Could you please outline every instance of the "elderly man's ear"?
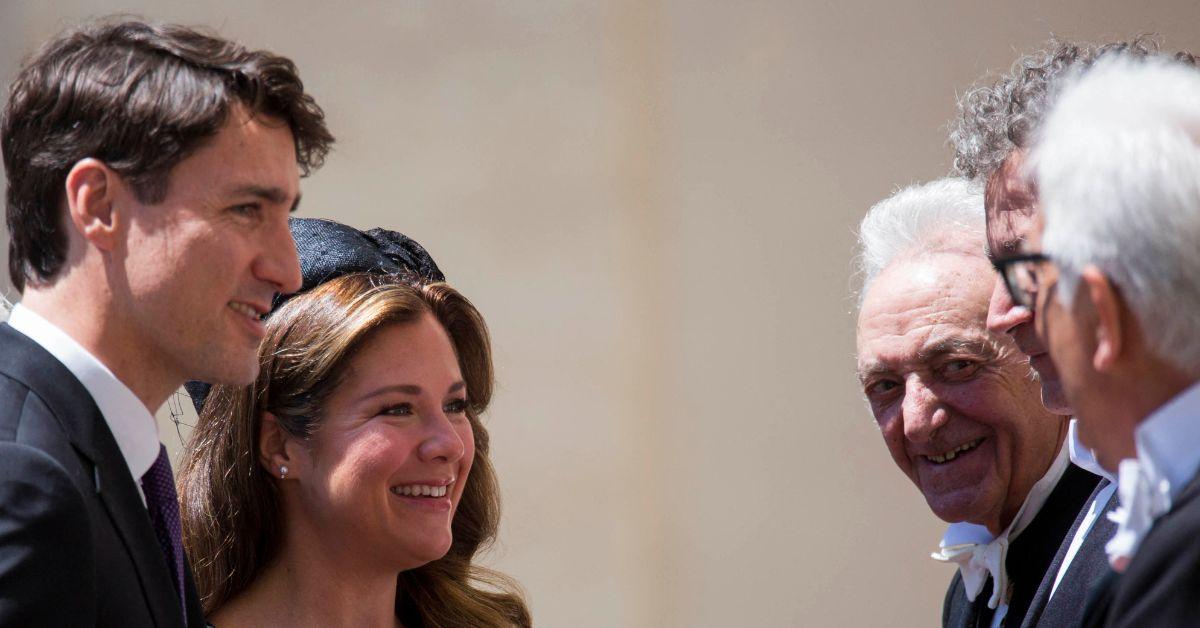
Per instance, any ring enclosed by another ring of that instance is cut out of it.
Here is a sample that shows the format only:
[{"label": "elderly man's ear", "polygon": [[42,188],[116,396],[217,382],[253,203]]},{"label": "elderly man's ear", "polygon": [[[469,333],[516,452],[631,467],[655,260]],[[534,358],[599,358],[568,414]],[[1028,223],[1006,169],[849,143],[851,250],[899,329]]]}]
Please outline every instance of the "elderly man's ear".
[{"label": "elderly man's ear", "polygon": [[124,226],[125,218],[115,201],[126,189],[126,184],[118,174],[101,161],[93,158],[85,158],[76,163],[68,173],[65,182],[65,192],[68,217],[76,232],[91,244],[104,251],[112,251],[116,245],[119,232]]},{"label": "elderly man's ear", "polygon": [[1093,368],[1098,372],[1108,372],[1114,367],[1124,351],[1136,324],[1131,312],[1127,309],[1121,296],[1110,280],[1099,268],[1089,265],[1081,272],[1079,293],[1086,295],[1094,317],[1094,339]]}]

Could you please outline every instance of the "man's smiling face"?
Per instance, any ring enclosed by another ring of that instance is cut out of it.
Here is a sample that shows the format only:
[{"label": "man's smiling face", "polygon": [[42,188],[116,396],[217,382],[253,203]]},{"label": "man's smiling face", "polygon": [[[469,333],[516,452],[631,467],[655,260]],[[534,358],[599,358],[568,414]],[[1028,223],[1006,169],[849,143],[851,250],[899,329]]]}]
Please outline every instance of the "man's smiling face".
[{"label": "man's smiling face", "polygon": [[947,522],[970,521],[999,533],[1016,514],[1032,486],[1048,470],[1065,435],[1065,419],[1050,413],[1041,405],[1038,384],[1030,378],[1028,364],[1009,336],[988,331],[986,321],[994,274],[984,256],[949,252],[895,261],[876,277],[865,296],[858,323],[858,371],[865,395],[894,461],[923,493],[933,513]]},{"label": "man's smiling face", "polygon": [[136,330],[137,346],[128,348],[147,369],[151,365],[179,383],[187,379],[240,384],[252,382],[258,371],[257,348],[265,332],[261,319],[269,310],[275,293],[291,293],[301,286],[299,262],[287,220],[299,197],[299,176],[293,135],[284,122],[251,114],[242,107],[234,107],[221,130],[170,172],[166,197],[152,203],[142,202],[128,185],[115,203],[126,211],[127,235],[113,265],[122,273],[113,290],[121,324]]}]

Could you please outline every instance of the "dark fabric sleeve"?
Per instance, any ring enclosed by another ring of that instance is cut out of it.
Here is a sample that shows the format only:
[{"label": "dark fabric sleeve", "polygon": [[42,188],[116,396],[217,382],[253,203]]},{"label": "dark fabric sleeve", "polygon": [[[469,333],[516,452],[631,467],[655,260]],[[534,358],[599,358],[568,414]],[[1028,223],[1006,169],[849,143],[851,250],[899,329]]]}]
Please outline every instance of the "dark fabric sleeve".
[{"label": "dark fabric sleeve", "polygon": [[12,442],[0,442],[0,626],[73,626],[95,623],[96,590],[87,512],[83,499],[63,468],[55,461],[40,450]]},{"label": "dark fabric sleeve", "polygon": [[1200,542],[1196,541],[1200,533],[1200,500],[1193,499],[1179,512],[1164,517],[1147,535],[1125,574],[1117,581],[1107,625],[1125,627],[1169,626],[1196,626],[1200,620]]}]

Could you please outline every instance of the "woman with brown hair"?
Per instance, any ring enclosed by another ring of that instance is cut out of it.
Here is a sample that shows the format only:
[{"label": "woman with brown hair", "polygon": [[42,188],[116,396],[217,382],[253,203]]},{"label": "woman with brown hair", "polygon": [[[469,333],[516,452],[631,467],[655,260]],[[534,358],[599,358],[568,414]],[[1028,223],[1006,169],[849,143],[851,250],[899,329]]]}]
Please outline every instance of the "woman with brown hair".
[{"label": "woman with brown hair", "polygon": [[[258,378],[251,387],[219,386],[196,398],[201,413],[179,479],[185,541],[206,613],[215,626],[528,626],[532,622],[517,585],[504,575],[471,564],[477,552],[495,537],[499,517],[498,486],[488,456],[488,434],[478,418],[489,402],[493,383],[489,340],[483,318],[467,299],[446,284],[424,250],[397,234],[376,230],[364,234],[331,222],[294,220],[306,287],[267,317]],[[371,242],[348,252],[337,238]],[[391,250],[403,238],[399,257]]]}]

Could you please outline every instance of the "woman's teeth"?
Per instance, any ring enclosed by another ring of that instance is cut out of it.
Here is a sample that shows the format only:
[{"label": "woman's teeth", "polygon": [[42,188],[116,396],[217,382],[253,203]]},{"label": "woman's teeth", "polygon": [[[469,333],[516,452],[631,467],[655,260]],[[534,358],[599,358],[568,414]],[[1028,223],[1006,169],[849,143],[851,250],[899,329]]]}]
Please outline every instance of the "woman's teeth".
[{"label": "woman's teeth", "polygon": [[441,497],[446,495],[449,487],[445,486],[415,485],[409,485],[405,486],[396,486],[391,488],[392,492],[398,495],[405,496],[418,496]]}]

